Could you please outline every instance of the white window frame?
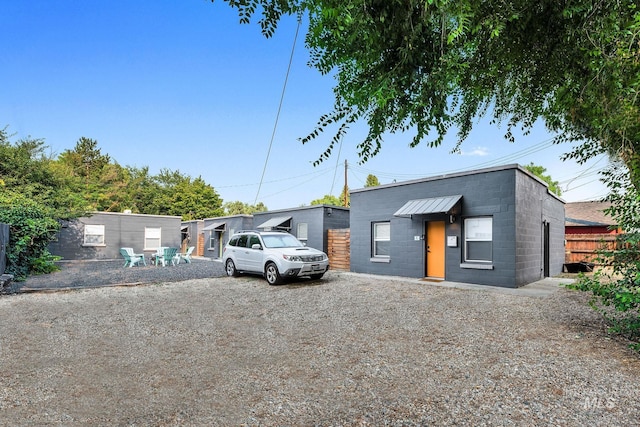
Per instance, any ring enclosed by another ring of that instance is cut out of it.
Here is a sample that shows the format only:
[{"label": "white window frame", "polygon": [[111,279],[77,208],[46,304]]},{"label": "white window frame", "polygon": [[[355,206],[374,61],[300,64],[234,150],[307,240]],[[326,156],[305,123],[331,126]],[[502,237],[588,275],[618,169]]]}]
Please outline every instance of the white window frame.
[{"label": "white window frame", "polygon": [[297,226],[297,238],[304,243],[306,243],[308,239],[308,223],[298,223]]},{"label": "white window frame", "polygon": [[105,225],[85,224],[84,227],[83,246],[105,246]]},{"label": "white window frame", "polygon": [[[145,227],[144,242],[144,250],[156,250],[161,247],[161,241],[162,243],[161,237],[162,231],[161,227]],[[157,246],[152,243],[157,243]]]},{"label": "white window frame", "polygon": [[209,236],[209,244],[207,249],[210,250],[214,250],[215,248],[215,237],[216,233],[215,229],[209,231],[210,235]]},{"label": "white window frame", "polygon": [[[464,238],[465,242],[464,251],[465,262],[489,263],[493,262],[493,217],[472,217],[464,219]],[[491,242],[491,250],[488,259],[473,259],[469,257],[469,242]]]},{"label": "white window frame", "polygon": [[391,225],[390,221],[372,222],[372,258],[380,258],[389,259],[391,254],[382,254],[378,253],[378,242],[389,242],[390,247],[390,225]]}]

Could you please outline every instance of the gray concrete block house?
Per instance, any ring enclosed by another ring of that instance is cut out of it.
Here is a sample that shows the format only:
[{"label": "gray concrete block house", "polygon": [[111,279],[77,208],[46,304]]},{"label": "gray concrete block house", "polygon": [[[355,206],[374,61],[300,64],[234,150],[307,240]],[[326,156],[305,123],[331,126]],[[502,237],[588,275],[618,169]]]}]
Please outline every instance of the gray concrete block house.
[{"label": "gray concrete block house", "polygon": [[109,212],[96,212],[88,216],[69,221],[64,221],[55,241],[49,244],[49,252],[66,260],[122,259],[119,251],[120,247],[132,247],[136,253],[146,253],[150,255],[157,251],[158,247],[163,246],[180,247],[181,239],[181,217]]},{"label": "gray concrete block house", "polygon": [[349,208],[325,205],[311,205],[294,208],[262,212],[253,214],[253,228],[263,231],[276,230],[283,230],[292,234],[309,247],[328,252],[328,246],[327,231],[331,229],[338,229],[349,228],[350,220]]},{"label": "gray concrete block house", "polygon": [[203,228],[204,242],[204,257],[221,258],[224,246],[233,234],[238,231],[254,229],[263,231],[278,230],[286,231],[292,234],[308,246],[327,252],[327,229],[349,228],[349,208],[324,205],[314,205],[295,208],[276,210],[265,212],[257,212],[252,215],[235,215],[205,219]]},{"label": "gray concrete block house", "polygon": [[253,228],[253,216],[244,214],[204,219],[204,226],[202,230],[204,234],[204,247],[203,256],[211,258],[221,258],[224,246],[233,234],[237,231]]},{"label": "gray concrete block house", "polygon": [[503,166],[360,189],[351,191],[351,271],[355,272],[453,281],[515,288],[543,278],[561,273],[564,260],[564,202],[548,191],[546,184],[517,164]]}]

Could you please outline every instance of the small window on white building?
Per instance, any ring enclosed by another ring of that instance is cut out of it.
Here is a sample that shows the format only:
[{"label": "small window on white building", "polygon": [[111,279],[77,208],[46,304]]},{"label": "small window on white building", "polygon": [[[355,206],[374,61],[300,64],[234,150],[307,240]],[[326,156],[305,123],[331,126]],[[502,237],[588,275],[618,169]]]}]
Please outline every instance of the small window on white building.
[{"label": "small window on white building", "polygon": [[306,243],[308,239],[308,224],[306,223],[299,223],[297,226],[297,238],[304,243]]},{"label": "small window on white building", "polygon": [[161,245],[161,228],[151,227],[145,227],[145,233],[144,250],[154,250],[158,249]]},{"label": "small window on white building", "polygon": [[492,217],[478,217],[476,218],[469,218],[465,219],[464,224],[465,229],[464,233],[465,239],[465,261],[474,262],[492,262]]},{"label": "small window on white building", "polygon": [[373,232],[372,253],[373,257],[389,258],[390,254],[390,222],[378,222],[373,224]]},{"label": "small window on white building", "polygon": [[105,246],[105,225],[92,225],[86,224],[84,227],[84,239],[83,244],[86,246]]}]

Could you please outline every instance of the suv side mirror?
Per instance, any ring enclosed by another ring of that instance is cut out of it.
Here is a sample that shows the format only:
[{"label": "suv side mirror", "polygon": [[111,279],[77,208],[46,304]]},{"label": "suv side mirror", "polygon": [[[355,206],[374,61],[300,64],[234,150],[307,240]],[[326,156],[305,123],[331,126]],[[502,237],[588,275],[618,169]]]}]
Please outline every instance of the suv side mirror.
[{"label": "suv side mirror", "polygon": [[262,246],[260,244],[256,243],[257,244],[254,244],[250,247],[253,249],[262,249]]}]

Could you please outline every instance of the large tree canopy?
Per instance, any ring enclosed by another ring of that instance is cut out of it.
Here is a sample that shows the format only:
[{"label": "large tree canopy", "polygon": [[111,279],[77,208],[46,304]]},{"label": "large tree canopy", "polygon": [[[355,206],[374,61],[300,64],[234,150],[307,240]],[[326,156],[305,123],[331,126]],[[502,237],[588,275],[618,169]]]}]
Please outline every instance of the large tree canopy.
[{"label": "large tree canopy", "polygon": [[597,153],[605,151],[623,158],[628,165],[636,163],[640,131],[638,91],[640,84],[640,11],[635,0],[487,0],[226,0],[232,7],[237,8],[242,22],[248,22],[254,14],[261,14],[260,25],[265,36],[272,36],[282,15],[306,15],[310,20],[305,42],[311,53],[311,65],[323,73],[335,73],[335,109],[319,119],[316,129],[301,141],[309,142],[331,125],[337,126],[335,135],[318,161],[326,159],[351,123],[361,120],[367,121],[369,133],[358,147],[362,162],[379,152],[385,132],[411,131],[413,136],[412,147],[423,142],[438,146],[449,129],[457,128],[459,144],[469,135],[475,119],[487,115],[494,121],[506,123],[506,137],[513,140],[512,131],[519,126],[526,133],[538,119],[543,119],[549,130],[558,133],[557,141],[580,141],[580,147],[568,154],[581,162]]}]

